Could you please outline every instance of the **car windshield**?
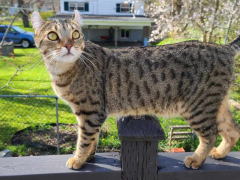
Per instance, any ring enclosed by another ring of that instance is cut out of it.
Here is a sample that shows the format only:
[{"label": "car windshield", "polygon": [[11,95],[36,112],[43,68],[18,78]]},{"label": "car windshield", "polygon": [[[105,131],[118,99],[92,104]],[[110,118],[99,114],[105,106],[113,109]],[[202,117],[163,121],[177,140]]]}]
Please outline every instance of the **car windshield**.
[{"label": "car windshield", "polygon": [[17,26],[13,26],[13,29],[20,33],[24,33],[25,31],[19,27]]}]

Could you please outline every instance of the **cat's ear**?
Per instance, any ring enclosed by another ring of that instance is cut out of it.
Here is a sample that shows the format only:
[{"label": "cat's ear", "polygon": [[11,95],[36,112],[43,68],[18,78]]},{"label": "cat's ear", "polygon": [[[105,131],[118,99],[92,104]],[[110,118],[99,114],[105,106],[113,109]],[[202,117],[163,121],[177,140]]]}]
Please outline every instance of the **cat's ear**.
[{"label": "cat's ear", "polygon": [[83,23],[82,22],[82,18],[80,14],[79,15],[79,11],[75,10],[74,11],[74,20],[72,21],[74,21],[80,25],[81,27]]},{"label": "cat's ear", "polygon": [[31,22],[33,27],[35,31],[35,32],[41,27],[42,27],[45,22],[41,17],[39,13],[36,11],[35,10],[32,14],[31,18]]}]

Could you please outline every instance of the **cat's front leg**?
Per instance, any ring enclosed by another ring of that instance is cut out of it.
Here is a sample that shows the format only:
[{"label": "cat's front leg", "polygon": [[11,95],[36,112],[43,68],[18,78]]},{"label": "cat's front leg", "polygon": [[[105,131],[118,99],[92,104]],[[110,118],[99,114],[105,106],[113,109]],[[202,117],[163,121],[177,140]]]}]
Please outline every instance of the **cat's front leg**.
[{"label": "cat's front leg", "polygon": [[97,136],[96,134],[96,137],[93,143],[88,157],[86,161],[91,161],[94,157],[96,152],[99,139],[99,134],[100,134],[99,132]]},{"label": "cat's front leg", "polygon": [[66,165],[71,169],[77,169],[81,168],[84,163],[89,159],[94,157],[94,155],[98,139],[101,126],[103,122],[101,119],[103,118],[96,115],[99,113],[94,113],[96,114],[82,116],[78,116],[77,118],[79,123],[78,128],[78,136],[77,147],[75,155],[69,159]]}]

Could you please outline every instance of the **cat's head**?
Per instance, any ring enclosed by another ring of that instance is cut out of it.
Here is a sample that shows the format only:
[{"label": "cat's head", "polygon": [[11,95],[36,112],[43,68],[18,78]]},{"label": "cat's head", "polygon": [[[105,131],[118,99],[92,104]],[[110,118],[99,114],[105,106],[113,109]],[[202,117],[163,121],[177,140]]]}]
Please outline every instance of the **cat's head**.
[{"label": "cat's head", "polygon": [[73,20],[56,20],[44,21],[41,17],[37,11],[33,12],[31,19],[32,24],[35,31],[35,43],[37,47],[40,51],[43,57],[44,61],[52,62],[54,61],[58,62],[71,63],[75,62],[79,57],[83,51],[85,45],[84,42],[84,37],[82,33],[81,24],[81,18],[79,12],[75,10],[74,12],[75,16]]}]

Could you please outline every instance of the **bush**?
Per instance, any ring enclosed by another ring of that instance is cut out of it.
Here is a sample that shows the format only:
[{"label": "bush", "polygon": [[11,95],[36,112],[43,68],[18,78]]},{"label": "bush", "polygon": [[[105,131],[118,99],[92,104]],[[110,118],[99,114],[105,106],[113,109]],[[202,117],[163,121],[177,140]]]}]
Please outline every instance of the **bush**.
[{"label": "bush", "polygon": [[46,11],[44,12],[40,12],[40,14],[43,20],[46,21],[47,19],[48,18],[55,15],[54,12],[50,11]]}]

